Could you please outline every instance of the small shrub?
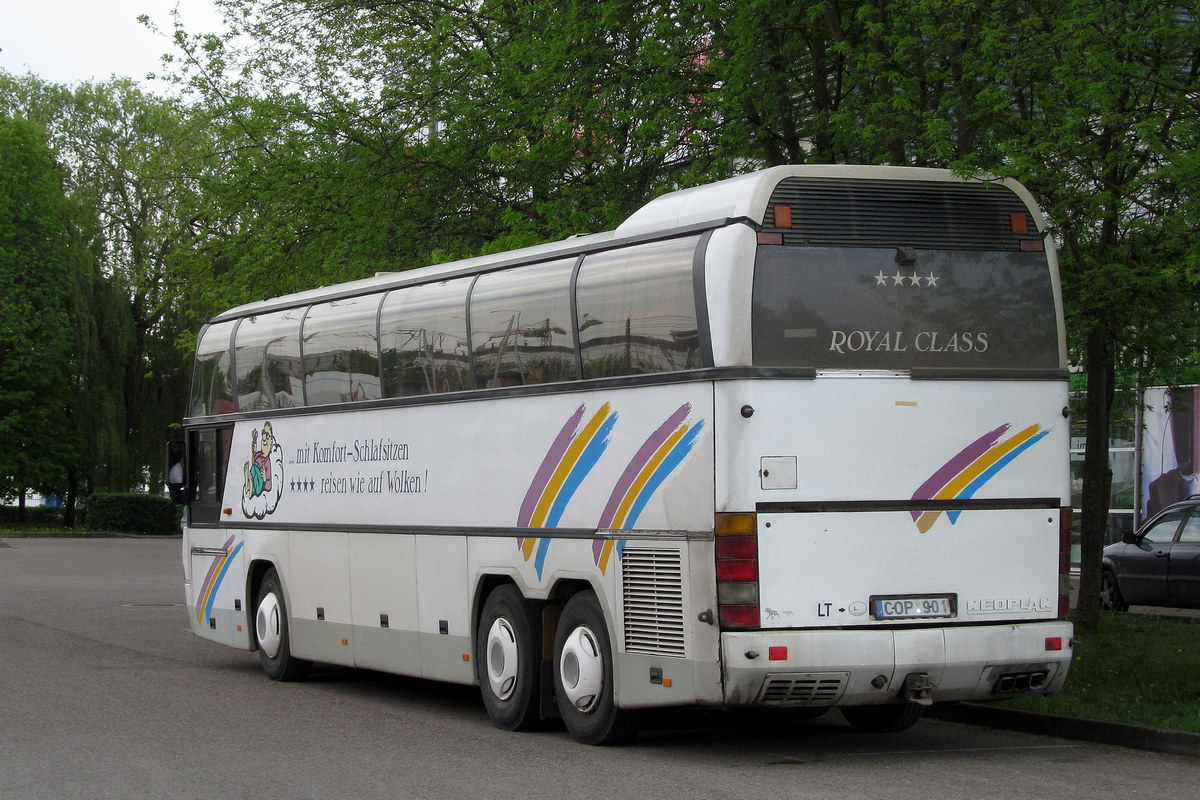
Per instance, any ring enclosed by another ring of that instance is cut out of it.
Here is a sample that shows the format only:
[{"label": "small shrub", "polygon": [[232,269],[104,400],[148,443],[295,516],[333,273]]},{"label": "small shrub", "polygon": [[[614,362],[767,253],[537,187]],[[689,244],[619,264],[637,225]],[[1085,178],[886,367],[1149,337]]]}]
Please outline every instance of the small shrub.
[{"label": "small shrub", "polygon": [[169,499],[158,495],[140,494],[98,494],[90,495],[87,501],[86,527],[93,531],[119,532],[149,535],[175,535],[180,533],[179,508]]}]

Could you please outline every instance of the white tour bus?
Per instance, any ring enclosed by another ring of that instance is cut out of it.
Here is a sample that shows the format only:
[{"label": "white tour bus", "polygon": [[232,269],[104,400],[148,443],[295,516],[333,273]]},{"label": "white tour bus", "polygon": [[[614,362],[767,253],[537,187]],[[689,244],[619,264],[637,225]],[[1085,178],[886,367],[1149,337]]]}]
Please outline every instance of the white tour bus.
[{"label": "white tour bus", "polygon": [[1067,361],[1057,264],[1043,219],[1029,194],[1014,181],[966,182],[938,169],[790,165],[661,196],[609,233],[357,281],[245,305],[212,318],[200,333],[187,418],[184,559],[187,606],[198,636],[258,652],[270,678],[298,679],[317,661],[477,685],[497,726],[517,730],[556,716],[580,742],[607,743],[629,736],[644,709],[691,704],[790,708],[810,713],[837,706],[853,726],[872,731],[908,728],[930,702],[994,699],[1061,689],[1071,659],[1072,627],[1066,620],[1069,516]]}]

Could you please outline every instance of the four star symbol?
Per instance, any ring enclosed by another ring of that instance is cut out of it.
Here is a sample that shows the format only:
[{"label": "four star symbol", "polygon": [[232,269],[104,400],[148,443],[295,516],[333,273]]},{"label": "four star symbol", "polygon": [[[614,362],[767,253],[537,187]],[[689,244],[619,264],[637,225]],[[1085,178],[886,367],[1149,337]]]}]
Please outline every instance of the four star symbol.
[{"label": "four star symbol", "polygon": [[892,286],[903,286],[906,282],[909,287],[919,288],[923,286],[929,288],[936,288],[941,277],[930,272],[928,276],[910,275],[903,275],[898,271],[893,275],[887,275],[881,270],[874,278],[877,286],[887,286],[890,280]]}]

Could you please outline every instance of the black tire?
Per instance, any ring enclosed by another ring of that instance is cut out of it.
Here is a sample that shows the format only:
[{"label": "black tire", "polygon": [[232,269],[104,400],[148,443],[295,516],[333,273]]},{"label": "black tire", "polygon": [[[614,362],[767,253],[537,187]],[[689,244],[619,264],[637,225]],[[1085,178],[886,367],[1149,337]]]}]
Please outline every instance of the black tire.
[{"label": "black tire", "polygon": [[475,655],[477,675],[484,704],[494,724],[504,730],[529,730],[538,723],[541,630],[538,618],[515,586],[510,584],[499,587],[490,593],[484,605],[477,632]]},{"label": "black tire", "polygon": [[613,692],[613,668],[612,649],[603,614],[595,595],[589,591],[572,596],[563,610],[556,630],[553,668],[556,702],[567,730],[577,742],[593,745],[608,745],[621,743],[633,737],[637,731],[637,718],[633,712],[617,707]]},{"label": "black tire", "polygon": [[1127,610],[1129,606],[1124,600],[1112,570],[1105,569],[1102,573],[1100,595],[1100,602],[1102,610],[1123,612]]},{"label": "black tire", "polygon": [[902,703],[898,704],[855,706],[841,707],[842,714],[854,729],[865,732],[880,733],[900,732],[912,727],[922,717],[925,706],[915,703]]},{"label": "black tire", "polygon": [[254,624],[255,640],[263,670],[272,680],[283,681],[301,680],[307,676],[312,666],[310,661],[296,658],[292,655],[290,647],[290,634],[285,599],[277,572],[273,567],[263,577],[256,598]]}]

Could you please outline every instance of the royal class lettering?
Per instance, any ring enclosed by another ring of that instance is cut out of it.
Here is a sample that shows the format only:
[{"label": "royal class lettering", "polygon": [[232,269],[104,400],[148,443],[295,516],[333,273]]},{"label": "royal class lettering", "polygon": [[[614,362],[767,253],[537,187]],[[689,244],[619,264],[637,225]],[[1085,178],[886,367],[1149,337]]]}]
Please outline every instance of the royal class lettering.
[{"label": "royal class lettering", "polygon": [[828,351],[837,353],[906,352],[910,350],[925,353],[984,353],[989,349],[989,334],[985,332],[961,332],[949,334],[935,331],[921,331],[914,336],[904,331],[832,330]]}]

